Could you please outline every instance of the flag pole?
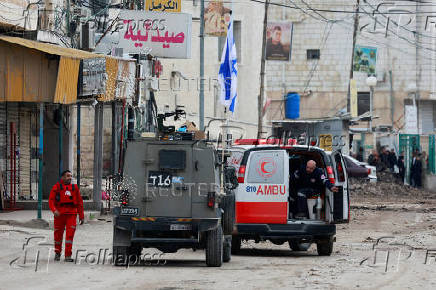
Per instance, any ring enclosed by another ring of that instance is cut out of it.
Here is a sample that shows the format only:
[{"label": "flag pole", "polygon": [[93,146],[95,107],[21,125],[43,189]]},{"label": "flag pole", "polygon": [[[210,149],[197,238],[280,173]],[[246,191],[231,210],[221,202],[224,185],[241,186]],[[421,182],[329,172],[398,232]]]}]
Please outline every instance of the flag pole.
[{"label": "flag pole", "polygon": [[200,10],[201,8],[200,17],[200,82],[199,103],[199,122],[200,130],[204,131],[204,0],[201,0],[201,5]]}]

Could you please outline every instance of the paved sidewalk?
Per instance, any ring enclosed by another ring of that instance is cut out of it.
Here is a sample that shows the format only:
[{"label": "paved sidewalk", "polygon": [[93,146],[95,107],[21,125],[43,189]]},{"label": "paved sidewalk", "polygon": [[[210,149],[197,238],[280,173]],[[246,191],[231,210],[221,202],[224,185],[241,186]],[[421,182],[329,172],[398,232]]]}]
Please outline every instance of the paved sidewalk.
[{"label": "paved sidewalk", "polygon": [[[42,219],[40,220],[37,219],[37,210],[18,210],[16,211],[0,211],[0,224],[22,225],[29,227],[52,227],[54,219],[54,216],[52,212],[48,210],[42,210]],[[90,220],[96,219],[96,218],[100,217],[100,213],[96,211],[85,211],[84,215],[85,217],[85,223]]]}]

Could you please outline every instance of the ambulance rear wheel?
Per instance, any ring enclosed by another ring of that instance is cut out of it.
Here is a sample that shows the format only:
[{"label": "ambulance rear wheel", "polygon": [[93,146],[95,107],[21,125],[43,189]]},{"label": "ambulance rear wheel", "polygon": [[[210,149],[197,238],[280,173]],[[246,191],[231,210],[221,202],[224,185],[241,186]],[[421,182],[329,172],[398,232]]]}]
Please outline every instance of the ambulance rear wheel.
[{"label": "ambulance rear wheel", "polygon": [[241,240],[240,238],[236,236],[232,236],[231,245],[231,253],[234,254],[238,254],[240,252],[241,246]]},{"label": "ambulance rear wheel", "polygon": [[223,231],[220,223],[217,228],[213,230],[207,232],[206,241],[206,263],[208,267],[221,267],[223,260]]},{"label": "ambulance rear wheel", "polygon": [[317,251],[319,256],[329,256],[332,254],[333,250],[333,245],[334,241],[332,237],[329,238],[323,241],[319,241],[317,244]]},{"label": "ambulance rear wheel", "polygon": [[223,249],[223,262],[229,262],[231,259],[231,255],[232,245],[231,247],[232,241],[232,236],[225,236],[224,240]]},{"label": "ambulance rear wheel", "polygon": [[311,244],[312,243],[301,243],[294,241],[288,241],[289,245],[293,252],[294,251],[306,251],[310,248]]}]

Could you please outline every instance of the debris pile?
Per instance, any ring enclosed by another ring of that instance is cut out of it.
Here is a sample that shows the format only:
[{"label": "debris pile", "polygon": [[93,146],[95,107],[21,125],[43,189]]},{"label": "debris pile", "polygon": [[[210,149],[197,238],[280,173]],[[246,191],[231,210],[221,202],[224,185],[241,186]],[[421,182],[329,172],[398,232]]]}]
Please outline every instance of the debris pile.
[{"label": "debris pile", "polygon": [[349,184],[351,189],[350,194],[355,197],[361,197],[365,196],[372,197],[390,197],[394,198],[397,197],[420,198],[434,198],[436,194],[422,189],[418,189],[404,184],[398,179],[396,175],[390,172],[377,172],[377,177],[378,179],[376,183],[372,183],[364,179],[350,178]]}]

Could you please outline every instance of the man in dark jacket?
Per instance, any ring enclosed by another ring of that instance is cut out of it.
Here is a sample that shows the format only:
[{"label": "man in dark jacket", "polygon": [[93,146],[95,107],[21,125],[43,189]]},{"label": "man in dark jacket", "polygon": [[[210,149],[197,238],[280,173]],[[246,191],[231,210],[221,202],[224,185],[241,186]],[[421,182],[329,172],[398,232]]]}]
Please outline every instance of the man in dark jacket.
[{"label": "man in dark jacket", "polygon": [[389,167],[392,173],[393,171],[394,173],[394,168],[397,163],[397,157],[394,149],[391,149],[391,150],[389,154],[388,161],[389,159]]},{"label": "man in dark jacket", "polygon": [[360,147],[356,158],[358,161],[363,162],[363,159],[364,151],[363,147]]},{"label": "man in dark jacket", "polygon": [[412,161],[412,163],[410,171],[410,177],[411,185],[414,187],[418,188],[422,186],[422,163],[420,159],[421,154],[415,152]]},{"label": "man in dark jacket", "polygon": [[296,205],[297,205],[296,211],[298,216],[307,216],[308,212],[307,205],[307,198],[315,194],[320,194],[324,188],[327,188],[333,192],[338,192],[338,188],[332,184],[331,184],[329,180],[325,175],[322,169],[317,168],[315,160],[309,160],[306,165],[301,168],[297,170],[292,174],[290,179],[296,190],[297,196],[294,195],[294,197],[297,201]]},{"label": "man in dark jacket", "polygon": [[401,152],[397,162],[397,165],[399,169],[399,173],[398,175],[401,182],[402,183],[404,183],[405,173],[404,155],[404,152]]},{"label": "man in dark jacket", "polygon": [[383,147],[381,150],[380,158],[381,164],[380,168],[377,168],[377,170],[383,171],[387,168],[390,168],[390,163],[389,158],[390,154],[388,149],[387,147]]},{"label": "man in dark jacket", "polygon": [[376,150],[373,150],[371,154],[368,156],[368,160],[367,160],[369,165],[378,167],[379,159],[378,154]]}]

